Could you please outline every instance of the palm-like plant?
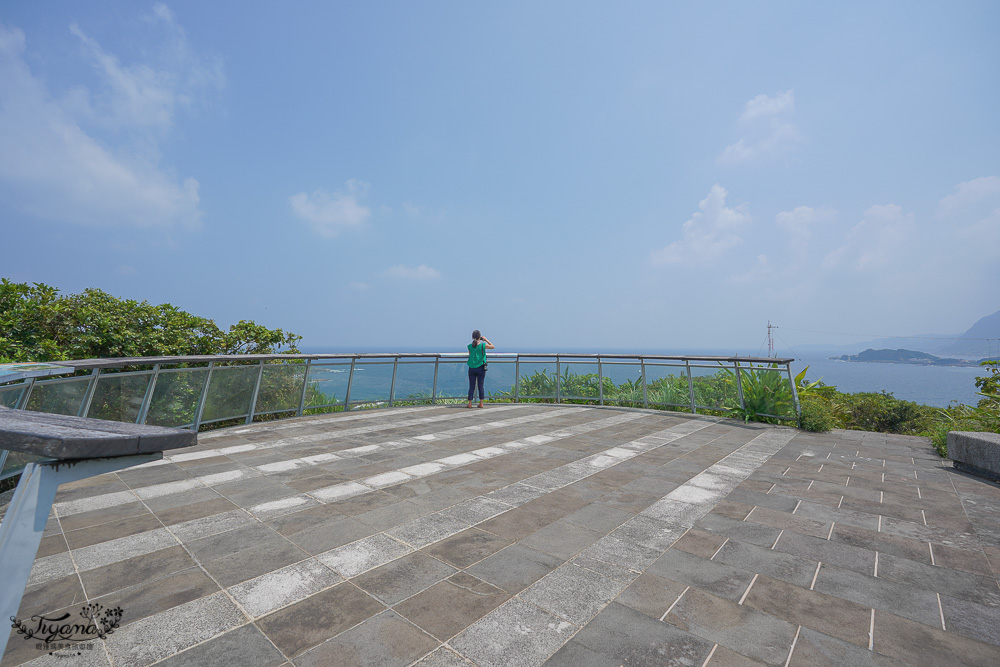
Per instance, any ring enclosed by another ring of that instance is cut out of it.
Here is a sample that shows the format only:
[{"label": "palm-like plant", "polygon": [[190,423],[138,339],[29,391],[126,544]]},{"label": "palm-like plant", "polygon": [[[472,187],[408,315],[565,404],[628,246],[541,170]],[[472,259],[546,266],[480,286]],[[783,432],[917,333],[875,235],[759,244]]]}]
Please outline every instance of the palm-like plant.
[{"label": "palm-like plant", "polygon": [[[781,376],[781,371],[776,363],[765,367],[738,369],[743,398],[742,406],[729,408],[730,416],[741,417],[746,421],[772,421],[778,418],[787,417],[792,408],[792,398],[791,387]],[[724,373],[728,383],[736,383],[736,371],[726,369]]]}]

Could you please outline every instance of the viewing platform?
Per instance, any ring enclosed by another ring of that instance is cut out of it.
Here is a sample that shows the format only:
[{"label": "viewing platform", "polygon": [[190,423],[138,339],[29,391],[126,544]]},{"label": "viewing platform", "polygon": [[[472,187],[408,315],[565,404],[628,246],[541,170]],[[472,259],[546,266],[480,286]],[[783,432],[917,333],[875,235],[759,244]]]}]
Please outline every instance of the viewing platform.
[{"label": "viewing platform", "polygon": [[[952,469],[923,438],[850,431],[819,434],[709,415],[593,405],[508,403],[467,410],[462,403],[332,412],[200,432],[196,446],[163,454],[164,459],[60,486],[17,618],[76,616],[85,603],[121,610],[120,624],[106,637],[55,651],[12,630],[2,665],[223,665],[296,666],[359,665],[574,665],[998,665],[1000,656],[1000,486]],[[157,413],[157,388],[177,388],[162,371],[135,394],[133,419]],[[203,398],[191,413],[178,413],[179,425],[226,414]],[[99,380],[72,396],[97,407],[102,397]],[[268,366],[242,371],[258,378],[249,405],[258,405]],[[282,407],[303,410],[302,376]]]}]

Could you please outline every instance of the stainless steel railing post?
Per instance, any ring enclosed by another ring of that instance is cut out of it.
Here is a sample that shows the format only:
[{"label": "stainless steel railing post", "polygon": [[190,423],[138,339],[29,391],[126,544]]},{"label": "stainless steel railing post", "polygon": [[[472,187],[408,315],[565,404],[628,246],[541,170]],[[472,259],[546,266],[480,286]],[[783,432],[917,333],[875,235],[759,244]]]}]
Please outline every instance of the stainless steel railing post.
[{"label": "stainless steel railing post", "polygon": [[27,407],[29,398],[34,386],[36,380],[35,376],[28,379],[27,386],[22,391],[22,393],[18,400],[17,404],[15,405],[15,409],[26,409]]},{"label": "stainless steel railing post", "polygon": [[599,391],[599,405],[604,405],[603,384],[603,379],[602,364],[600,356],[598,356],[597,361],[598,369]]},{"label": "stainless steel railing post", "polygon": [[309,374],[311,369],[312,359],[307,359],[305,370],[299,404],[297,412],[297,416],[301,417],[303,415],[308,384]]},{"label": "stainless steel railing post", "polygon": [[391,382],[390,386],[389,403],[389,407],[392,407],[393,403],[394,395],[394,391],[397,373],[398,361],[398,357],[395,357],[393,363],[393,370]]},{"label": "stainless steel railing post", "polygon": [[198,431],[200,427],[202,417],[213,372],[215,364],[215,362],[209,362],[209,364],[205,379],[199,399],[193,425],[193,430]]},{"label": "stainless steel railing post", "polygon": [[694,391],[692,373],[689,361],[685,360],[685,368],[686,366],[689,394],[690,406],[692,414],[697,414],[697,410]]},{"label": "stainless steel railing post", "polygon": [[790,362],[785,364],[790,384],[794,408],[797,419],[801,422],[801,407],[795,382],[791,372]]},{"label": "stainless steel railing post", "polygon": [[556,357],[556,373],[555,394],[556,404],[560,403],[560,392],[561,378],[560,361],[558,355]]},{"label": "stainless steel railing post", "polygon": [[741,371],[738,361],[734,361],[734,365],[739,402],[741,410],[745,410],[745,406],[744,395],[742,386]]},{"label": "stainless steel railing post", "polygon": [[345,412],[349,411],[350,407],[350,395],[352,386],[353,376],[354,371],[357,358],[356,357],[352,357],[347,386],[344,405],[344,410]]},{"label": "stainless steel railing post", "polygon": [[101,369],[97,368],[92,371],[88,385],[80,406],[77,416],[85,417],[89,411],[96,388],[97,382],[101,374]]},{"label": "stainless steel railing post", "polygon": [[436,396],[438,377],[440,356],[436,356],[434,364],[434,372],[432,388],[432,392],[431,403],[432,405],[436,404]]},{"label": "stainless steel railing post", "polygon": [[160,364],[154,364],[153,373],[148,384],[139,412],[136,419],[136,424],[144,424],[146,420],[154,392],[160,369]]},{"label": "stainless steel railing post", "polygon": [[643,396],[644,408],[648,408],[648,399],[647,386],[646,369],[644,359],[640,358],[641,371],[643,391]]},{"label": "stainless steel railing post", "polygon": [[519,385],[520,375],[519,371],[520,355],[518,354],[515,360],[515,375],[514,398],[514,402],[519,404]]},{"label": "stainless steel railing post", "polygon": [[261,383],[264,366],[264,360],[261,360],[259,366],[256,381],[250,401],[247,418],[244,424],[248,425],[252,424],[257,400]]}]

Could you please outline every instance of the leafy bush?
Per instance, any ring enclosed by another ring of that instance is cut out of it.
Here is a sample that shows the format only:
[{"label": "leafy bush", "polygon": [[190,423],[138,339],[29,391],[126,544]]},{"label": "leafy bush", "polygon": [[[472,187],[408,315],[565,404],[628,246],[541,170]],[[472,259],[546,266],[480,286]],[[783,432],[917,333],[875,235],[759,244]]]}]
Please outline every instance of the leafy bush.
[{"label": "leafy bush", "polygon": [[217,354],[296,353],[300,336],[277,329],[269,329],[250,321],[241,321],[224,331],[211,320],[193,315],[168,304],[152,305],[145,301],[119,299],[98,289],[88,289],[76,295],[60,295],[57,289],[43,284],[15,283],[3,278],[0,282],[0,362],[38,362],[96,358]]},{"label": "leafy bush", "polygon": [[975,385],[980,391],[985,398],[979,402],[980,406],[989,401],[996,400],[995,395],[1000,395],[1000,360],[986,360],[979,363],[990,371],[989,375],[975,378]]},{"label": "leafy bush", "polygon": [[900,434],[920,434],[929,430],[934,416],[933,408],[908,401],[896,399],[891,392],[863,392],[851,394],[841,394],[841,399],[835,405],[842,428]]},{"label": "leafy bush", "polygon": [[801,414],[799,425],[802,430],[813,432],[826,432],[838,426],[830,401],[818,396],[804,396],[800,402]]},{"label": "leafy bush", "polygon": [[[791,387],[785,380],[778,366],[774,364],[766,368],[741,368],[739,377],[743,398],[743,405],[729,408],[730,415],[749,421],[777,422],[779,418],[788,418],[793,416]],[[726,382],[736,385],[736,372],[726,369],[722,374]]]},{"label": "leafy bush", "polygon": [[[978,392],[983,397],[975,407],[963,405],[953,405],[946,409],[939,410],[929,435],[935,448],[942,457],[947,456],[947,432],[954,431],[989,432],[1000,433],[1000,393]],[[990,382],[994,378],[977,378],[977,386],[991,386]],[[996,370],[993,377],[996,378]]]},{"label": "leafy bush", "polygon": [[944,410],[897,399],[889,392],[844,394],[817,381],[804,387],[800,380],[802,374],[796,378],[801,401],[802,416],[800,426],[807,430],[823,430],[827,427],[927,436],[940,456],[947,456],[947,435],[949,431],[1000,432],[1000,361],[986,361],[981,364],[989,368],[990,374],[975,380],[981,398],[976,406],[954,404]]}]

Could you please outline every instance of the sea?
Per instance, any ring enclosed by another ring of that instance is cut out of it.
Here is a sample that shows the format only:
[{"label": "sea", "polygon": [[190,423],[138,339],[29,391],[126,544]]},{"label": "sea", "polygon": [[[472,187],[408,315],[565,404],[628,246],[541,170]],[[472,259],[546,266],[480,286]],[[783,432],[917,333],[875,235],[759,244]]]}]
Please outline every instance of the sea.
[{"label": "sea", "polygon": [[[791,368],[794,375],[807,367],[806,381],[818,380],[843,392],[888,392],[897,398],[935,407],[946,407],[955,402],[974,406],[981,397],[977,395],[974,378],[988,374],[983,367],[928,366],[907,364],[848,362],[830,359],[828,355],[813,353],[801,356],[780,353],[775,356],[787,358],[796,356]],[[352,400],[370,392],[373,401],[387,390],[387,376],[391,377],[391,365],[365,365],[366,380],[362,382],[360,372],[352,392]],[[734,349],[669,350],[601,349],[600,353],[615,354],[738,356],[762,356],[758,350]],[[421,348],[394,349],[365,347],[303,347],[303,353],[392,353],[415,352],[464,352],[463,347],[456,350]],[[439,395],[463,395],[467,386],[461,364],[449,364],[448,372],[441,371],[438,382]],[[426,367],[420,372],[401,373],[397,379],[397,396],[406,394],[407,385],[412,385],[412,391],[429,391]],[[499,363],[491,367],[487,377],[487,390],[507,389],[513,382],[513,369]],[[605,374],[617,382],[636,375],[637,367],[625,366],[615,369],[605,367]],[[498,352],[553,353],[557,350],[542,348],[524,348]],[[564,353],[595,353],[589,349],[559,349]],[[596,372],[596,367],[579,366],[574,369],[581,373]],[[522,362],[522,375],[531,368]]]}]

